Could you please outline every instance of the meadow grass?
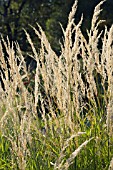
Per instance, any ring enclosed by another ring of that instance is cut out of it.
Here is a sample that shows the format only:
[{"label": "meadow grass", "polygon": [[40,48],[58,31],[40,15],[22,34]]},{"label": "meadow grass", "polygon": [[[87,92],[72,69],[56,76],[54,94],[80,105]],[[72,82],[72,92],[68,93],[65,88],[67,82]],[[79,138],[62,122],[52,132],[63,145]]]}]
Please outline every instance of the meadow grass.
[{"label": "meadow grass", "polygon": [[[113,113],[113,58],[113,49],[112,45],[113,37],[113,25],[108,31],[107,27],[103,28],[102,32],[99,31],[99,26],[103,21],[98,20],[102,5],[104,1],[100,2],[95,8],[92,20],[90,31],[87,31],[88,39],[85,39],[84,35],[82,34],[81,27],[83,16],[76,26],[74,22],[74,18],[77,8],[77,2],[76,0],[68,17],[68,23],[65,31],[62,27],[63,35],[63,42],[61,45],[61,53],[59,57],[52,49],[44,32],[38,24],[38,31],[33,26],[33,29],[37,37],[37,41],[40,41],[41,47],[38,53],[28,32],[25,31],[26,36],[28,41],[31,46],[31,53],[28,55],[36,61],[37,66],[33,73],[30,73],[26,66],[23,53],[20,48],[18,43],[14,42],[10,43],[7,37],[7,41],[1,40],[0,49],[0,65],[2,70],[1,75],[5,90],[0,86],[0,169],[7,170],[79,170],[112,170],[113,168]],[[4,59],[7,55],[8,62]]]}]

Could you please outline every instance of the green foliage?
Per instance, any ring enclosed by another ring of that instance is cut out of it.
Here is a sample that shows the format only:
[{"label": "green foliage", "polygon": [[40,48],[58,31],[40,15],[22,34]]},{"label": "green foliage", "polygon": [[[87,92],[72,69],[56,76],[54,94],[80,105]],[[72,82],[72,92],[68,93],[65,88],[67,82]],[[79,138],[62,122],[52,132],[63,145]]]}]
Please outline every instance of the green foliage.
[{"label": "green foliage", "polygon": [[[45,31],[48,38],[51,44],[53,49],[59,54],[61,50],[60,48],[59,41],[62,41],[62,31],[59,23],[61,23],[65,29],[66,25],[69,11],[70,11],[71,7],[74,2],[74,0],[56,0],[51,0],[53,1],[47,0],[32,0],[34,1],[26,0],[20,0],[17,2],[13,0],[12,1],[8,0],[7,1],[3,0],[2,0],[0,4],[0,33],[5,37],[8,35],[11,41],[18,41],[23,51],[27,51],[29,50],[25,35],[23,29],[29,30],[29,31],[32,36],[34,40],[34,42],[39,48],[39,44],[35,38],[33,33],[28,24],[35,26],[37,21],[41,26],[42,26]],[[101,0],[89,1],[90,0],[85,1],[79,0],[78,5],[78,9],[75,17],[75,21],[77,24],[80,19],[82,12],[84,16],[82,27],[83,34],[87,36],[86,33],[86,29],[90,29],[91,25],[90,25],[93,13],[94,8],[100,1]],[[103,11],[101,15],[100,14],[100,19],[104,19],[106,21],[100,26],[103,27],[106,25],[110,26],[113,22],[112,18],[112,0],[108,0],[103,7]],[[25,57],[27,55],[25,52]]]},{"label": "green foliage", "polygon": [[7,138],[3,137],[2,133],[0,131],[0,169],[3,170],[8,170],[6,169],[11,170],[12,169],[11,158],[11,147],[10,143]]}]

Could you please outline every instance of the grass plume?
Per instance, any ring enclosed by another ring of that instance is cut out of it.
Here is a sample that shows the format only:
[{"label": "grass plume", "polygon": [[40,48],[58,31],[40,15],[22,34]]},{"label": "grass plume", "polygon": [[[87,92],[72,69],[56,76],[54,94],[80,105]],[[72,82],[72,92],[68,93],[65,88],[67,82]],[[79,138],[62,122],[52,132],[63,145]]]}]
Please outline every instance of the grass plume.
[{"label": "grass plume", "polygon": [[[40,40],[40,49],[38,53],[28,32],[25,31],[26,36],[31,48],[31,53],[29,54],[35,61],[37,65],[35,70],[31,73],[27,69],[23,53],[20,48],[18,43],[6,41],[2,38],[0,45],[0,64],[1,70],[0,74],[1,78],[0,95],[0,169],[6,169],[33,170],[37,169],[44,170],[67,169],[71,170],[75,169],[96,170],[101,169],[106,170],[112,166],[112,161],[111,161],[113,153],[112,145],[113,141],[112,132],[113,134],[113,111],[112,113],[113,97],[112,93],[113,89],[113,49],[112,45],[113,37],[113,25],[108,31],[107,27],[103,28],[103,32],[99,32],[99,25],[102,21],[98,20],[101,9],[100,8],[104,1],[100,2],[95,8],[90,31],[88,33],[88,39],[85,38],[81,30],[83,16],[82,14],[81,19],[76,26],[74,22],[74,18],[77,8],[77,2],[76,0],[69,15],[67,27],[63,32],[63,44],[61,44],[61,53],[59,57],[53,50],[45,34],[40,25],[37,24],[38,30],[36,28],[32,27],[37,37],[37,41]],[[99,43],[101,43],[101,48],[99,47]]]}]

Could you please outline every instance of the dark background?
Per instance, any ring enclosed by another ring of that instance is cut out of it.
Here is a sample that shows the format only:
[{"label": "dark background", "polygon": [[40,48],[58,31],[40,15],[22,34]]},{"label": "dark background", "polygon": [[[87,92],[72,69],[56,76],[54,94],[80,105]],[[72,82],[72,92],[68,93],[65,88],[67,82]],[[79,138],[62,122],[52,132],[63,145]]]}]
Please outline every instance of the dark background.
[{"label": "dark background", "polygon": [[[35,27],[37,27],[35,23],[39,23],[42,27],[46,34],[50,42],[52,47],[58,55],[60,52],[60,48],[59,41],[61,41],[63,34],[62,36],[62,31],[59,23],[61,23],[65,29],[66,27],[69,12],[71,9],[72,5],[74,2],[74,0],[0,0],[0,33],[5,39],[8,34],[10,41],[18,41],[23,52],[24,52],[26,60],[29,63],[31,60],[27,56],[26,52],[30,51],[30,48],[26,39],[25,32],[24,34],[23,28],[27,30],[30,34],[37,49],[38,51],[39,47],[39,41],[35,35],[33,29],[28,25],[30,24]],[[75,21],[77,24],[80,19],[82,12],[84,16],[82,27],[83,34],[86,36],[86,29],[90,29],[92,14],[93,16],[94,7],[101,1],[99,0],[78,0],[78,7],[77,12],[75,16]],[[112,25],[113,21],[113,0],[106,0],[102,6],[103,10],[101,14],[99,19],[103,19],[106,21],[100,26],[103,27],[106,25],[109,27]]]}]

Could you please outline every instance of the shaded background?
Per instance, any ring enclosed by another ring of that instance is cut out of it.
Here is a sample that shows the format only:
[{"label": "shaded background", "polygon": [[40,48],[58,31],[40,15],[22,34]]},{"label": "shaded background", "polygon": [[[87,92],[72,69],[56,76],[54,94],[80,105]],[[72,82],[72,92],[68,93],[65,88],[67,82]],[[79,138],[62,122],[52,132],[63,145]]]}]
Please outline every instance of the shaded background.
[{"label": "shaded background", "polygon": [[[8,34],[10,41],[18,41],[23,52],[24,52],[26,61],[28,64],[32,61],[31,60],[27,55],[26,51],[30,51],[30,47],[28,44],[23,28],[27,30],[30,34],[37,49],[38,51],[39,47],[39,41],[35,35],[33,30],[32,29],[29,25],[30,24],[35,27],[36,27],[36,22],[40,24],[45,32],[53,48],[57,54],[60,54],[60,48],[59,41],[61,41],[62,37],[62,31],[59,23],[61,23],[65,29],[66,27],[69,12],[71,9],[71,7],[74,2],[74,0],[0,0],[0,33],[5,39]],[[77,24],[80,19],[82,12],[84,16],[84,20],[82,26],[82,30],[84,35],[86,36],[86,29],[90,29],[92,14],[93,16],[94,7],[101,1],[99,0],[78,0],[78,7],[77,12],[75,16],[75,21]],[[106,0],[106,1],[102,6],[103,10],[101,14],[99,19],[102,19],[107,20],[102,24],[100,29],[106,25],[109,27],[112,25],[113,21],[113,0]]]}]

